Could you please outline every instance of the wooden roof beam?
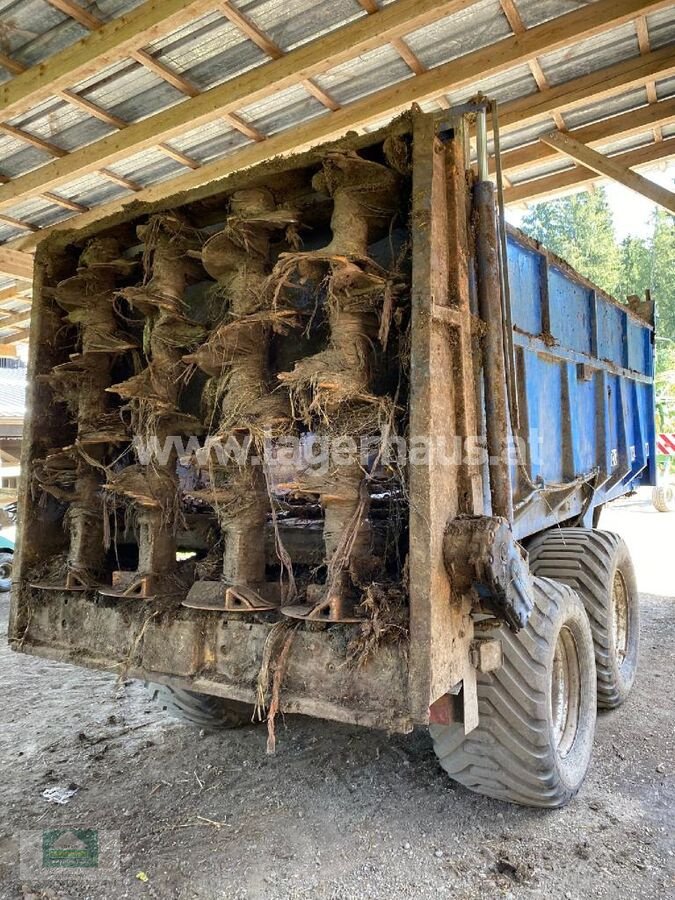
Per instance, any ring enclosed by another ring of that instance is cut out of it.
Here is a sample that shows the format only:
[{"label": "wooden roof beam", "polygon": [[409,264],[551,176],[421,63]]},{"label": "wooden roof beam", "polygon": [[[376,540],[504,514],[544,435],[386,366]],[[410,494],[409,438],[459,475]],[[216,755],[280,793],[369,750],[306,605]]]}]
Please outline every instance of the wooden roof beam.
[{"label": "wooden roof beam", "polygon": [[0,66],[4,67],[8,71],[13,75],[17,75],[25,72],[27,68],[24,64],[4,53],[0,53]]},{"label": "wooden roof beam", "polygon": [[30,328],[24,328],[26,329],[19,330],[12,334],[7,336],[2,339],[6,345],[10,345],[15,344],[19,342],[28,341],[30,334]]},{"label": "wooden roof beam", "polygon": [[7,315],[0,318],[0,330],[4,330],[11,327],[30,321],[31,315],[31,309],[29,309]]},{"label": "wooden roof beam", "polygon": [[[594,170],[582,165],[578,165],[571,169],[540,178],[514,185],[503,192],[506,204],[522,203],[586,186],[602,177]],[[675,138],[670,138],[607,158],[625,168],[644,166],[675,155]]]},{"label": "wooden roof beam", "polygon": [[24,302],[29,303],[31,302],[31,298],[20,293],[28,288],[24,283],[0,290],[0,307],[15,302]]},{"label": "wooden roof beam", "polygon": [[[647,131],[653,127],[675,121],[675,97],[596,122],[570,130],[570,135],[585,144],[594,144],[601,143],[613,138],[629,137]],[[537,142],[526,146],[503,152],[501,156],[502,169],[513,173],[555,158],[557,151],[543,143]],[[490,172],[495,170],[494,159],[490,159]]]},{"label": "wooden roof beam", "polygon": [[649,79],[670,77],[675,74],[675,61],[672,44],[642,56],[636,56],[552,87],[547,91],[518,98],[500,105],[499,122],[500,132],[511,130],[546,117],[556,110],[563,112],[569,109],[589,104],[645,84]]},{"label": "wooden roof beam", "polygon": [[214,0],[147,0],[142,5],[106,23],[73,45],[59,52],[0,86],[0,110],[5,117],[13,116],[29,110],[42,101],[86,78],[94,75],[107,66],[129,56],[130,51],[142,47],[214,9]]},{"label": "wooden roof beam", "polygon": [[[641,54],[646,55],[651,49],[649,33],[646,17],[643,15],[636,18],[635,25],[639,48]],[[649,81],[646,85],[647,100],[650,104],[658,102],[658,98],[654,81]],[[661,128],[658,125],[653,131],[655,141],[663,140],[663,136]]]},{"label": "wooden roof beam", "polygon": [[569,157],[579,164],[617,182],[675,214],[675,193],[640,175],[611,157],[604,156],[571,136],[560,132],[555,131],[540,137],[540,141]]},{"label": "wooden roof beam", "polygon": [[[143,5],[107,23],[78,42],[0,86],[0,112],[6,117],[30,110],[41,101],[96,73],[106,66],[128,57],[130,52],[150,43],[159,37],[168,34],[216,7],[216,0],[147,0]],[[320,72],[366,51],[387,43],[390,38],[399,36],[452,13],[471,6],[477,0],[398,0],[373,15],[356,21],[287,54],[285,59],[302,50],[301,58],[320,41],[331,40],[321,45],[328,51]]]},{"label": "wooden roof beam", "polygon": [[5,246],[0,246],[0,272],[11,277],[21,280],[32,282],[33,276],[33,259],[31,255]]},{"label": "wooden roof beam", "polygon": [[[527,30],[514,0],[499,0],[503,12],[514,34],[522,34]],[[550,86],[548,80],[538,59],[534,57],[528,61],[528,66],[539,90],[544,91],[548,90]],[[566,127],[562,116],[559,112],[555,111],[553,115],[557,127],[562,130]]]},{"label": "wooden roof beam", "polygon": [[[447,12],[451,3],[439,4],[424,0],[415,0],[412,11],[407,0],[399,0],[377,14],[363,18],[226,83],[141,121],[16,179],[0,188],[0,207],[13,204],[18,198],[59,186],[78,176],[96,170],[179,135],[253,100],[295,83],[309,71],[324,70],[334,64],[328,51],[333,47],[338,58],[347,54],[352,57],[365,47],[344,46],[345,34],[358,26],[365,26],[391,11],[398,12],[405,8],[410,16],[435,15],[442,4]],[[350,128],[387,116],[409,106],[411,102],[437,98],[450,87],[457,88],[475,83],[478,78],[505,72],[543,50],[562,47],[622,23],[634,16],[636,8],[646,8],[640,0],[599,0],[592,4],[528,30],[524,34],[510,37],[433,69],[417,77],[370,95],[322,118],[319,129],[340,135]],[[382,40],[382,34],[363,41],[365,45]],[[648,8],[662,8],[667,0],[650,3]],[[391,24],[389,39],[394,36],[401,24]],[[243,150],[231,156],[237,166]],[[303,131],[301,127],[292,129],[291,139]],[[541,96],[554,93],[552,88]]]},{"label": "wooden roof beam", "polygon": [[[527,96],[504,104],[499,111],[503,130],[521,127],[533,118],[538,119],[547,114],[552,105],[567,109],[592,102],[641,84],[650,76],[667,77],[675,72],[675,60],[669,47],[651,53],[647,58],[636,57],[552,88],[547,93]],[[277,155],[300,150],[334,138],[343,133],[349,126],[335,128],[333,116],[324,116],[299,127],[276,134],[265,141],[244,147],[236,153],[207,164],[198,172],[186,174],[162,183],[144,188],[138,185],[134,200],[151,203],[184,191],[189,191],[202,184],[223,179],[236,170],[248,167]],[[32,249],[47,233],[77,226],[85,226],[118,212],[129,202],[129,198],[122,196],[65,223],[57,223],[44,229],[38,234],[15,239],[9,243],[19,249]],[[383,95],[386,100],[399,92],[398,86],[374,94],[345,108],[341,116],[351,113],[366,122],[369,112],[373,114],[373,103]]]}]

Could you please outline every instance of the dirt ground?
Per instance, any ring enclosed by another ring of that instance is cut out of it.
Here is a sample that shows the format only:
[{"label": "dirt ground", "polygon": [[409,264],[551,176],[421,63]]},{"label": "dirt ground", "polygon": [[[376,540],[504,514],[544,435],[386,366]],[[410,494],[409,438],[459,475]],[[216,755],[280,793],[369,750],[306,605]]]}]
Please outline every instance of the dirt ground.
[{"label": "dirt ground", "polygon": [[[450,897],[455,898],[663,898],[675,896],[675,846],[673,839],[675,753],[673,695],[675,624],[675,515],[656,513],[644,496],[624,501],[603,515],[602,527],[624,533],[634,553],[642,595],[642,658],[640,674],[631,698],[621,710],[599,717],[595,755],[589,776],[578,797],[563,811],[543,812],[519,808],[479,797],[450,782],[438,767],[425,732],[402,737],[301,718],[288,718],[279,730],[276,757],[265,755],[265,729],[253,726],[234,732],[206,733],[174,721],[152,704],[139,683],[116,684],[115,677],[11,653],[0,639],[1,728],[0,897],[36,900],[147,898],[346,898]],[[113,875],[54,881],[18,862],[22,833],[62,827],[91,828],[118,833],[120,870]],[[79,789],[66,805],[51,804],[41,795],[46,788],[72,786]],[[6,635],[7,603],[3,598],[1,631]]]}]

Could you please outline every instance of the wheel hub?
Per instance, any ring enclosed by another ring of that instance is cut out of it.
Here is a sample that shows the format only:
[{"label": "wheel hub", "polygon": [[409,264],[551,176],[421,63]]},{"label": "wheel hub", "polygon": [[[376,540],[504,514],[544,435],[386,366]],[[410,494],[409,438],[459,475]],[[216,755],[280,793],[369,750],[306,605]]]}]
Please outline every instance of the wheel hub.
[{"label": "wheel hub", "polygon": [[567,626],[563,626],[558,636],[555,649],[551,675],[550,707],[554,741],[558,753],[563,758],[568,755],[575,742],[578,730],[581,701],[581,680],[579,659],[576,641],[572,632]]},{"label": "wheel hub", "polygon": [[614,643],[616,649],[617,661],[619,666],[623,665],[628,651],[628,630],[629,610],[628,593],[624,579],[621,572],[617,570],[614,576],[612,591],[612,600]]}]

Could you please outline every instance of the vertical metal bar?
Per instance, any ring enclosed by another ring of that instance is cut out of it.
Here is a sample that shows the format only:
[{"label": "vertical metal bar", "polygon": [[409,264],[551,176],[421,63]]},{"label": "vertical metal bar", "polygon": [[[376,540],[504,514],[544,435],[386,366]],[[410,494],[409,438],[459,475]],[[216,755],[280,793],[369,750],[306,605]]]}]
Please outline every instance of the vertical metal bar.
[{"label": "vertical metal bar", "polygon": [[477,155],[478,177],[479,181],[487,181],[489,177],[488,166],[487,135],[487,113],[486,106],[478,110],[476,116],[476,133]]},{"label": "vertical metal bar", "polygon": [[508,253],[504,207],[503,183],[497,101],[491,101],[493,143],[499,216],[500,267],[502,290],[503,313],[505,329],[504,335],[511,418],[513,430],[520,428],[519,401],[518,397],[515,358],[515,351],[513,341],[513,326],[511,301],[508,266]]},{"label": "vertical metal bar", "polygon": [[493,515],[504,517],[513,522],[513,504],[509,460],[509,417],[503,331],[504,327],[499,264],[499,243],[497,233],[493,184],[482,180],[474,186],[474,207],[477,217],[476,249],[477,257],[479,309],[486,326],[484,342],[485,403],[486,411],[487,446],[490,459],[490,485]]}]

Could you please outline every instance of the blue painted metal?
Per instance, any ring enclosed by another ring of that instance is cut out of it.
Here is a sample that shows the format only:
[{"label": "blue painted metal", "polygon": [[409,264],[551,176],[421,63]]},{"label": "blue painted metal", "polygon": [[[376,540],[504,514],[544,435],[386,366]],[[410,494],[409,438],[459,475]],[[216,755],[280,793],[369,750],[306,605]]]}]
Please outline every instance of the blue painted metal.
[{"label": "blue painted metal", "polygon": [[515,516],[514,531],[519,539],[559,522],[575,518],[590,525],[594,508],[633,489],[638,485],[654,485],[656,480],[656,443],[654,409],[654,326],[599,290],[543,248],[513,229],[508,229],[507,250],[521,425],[514,436],[521,449],[518,464],[511,469]]}]

